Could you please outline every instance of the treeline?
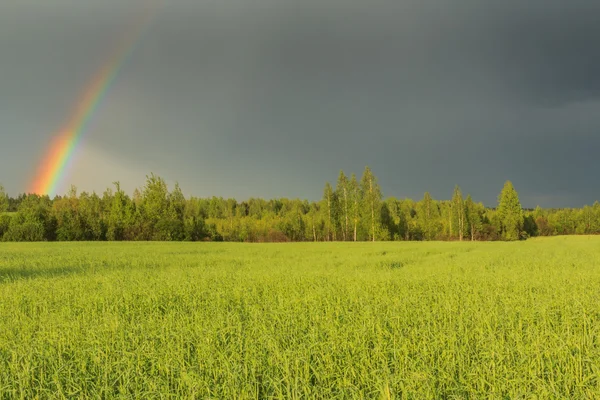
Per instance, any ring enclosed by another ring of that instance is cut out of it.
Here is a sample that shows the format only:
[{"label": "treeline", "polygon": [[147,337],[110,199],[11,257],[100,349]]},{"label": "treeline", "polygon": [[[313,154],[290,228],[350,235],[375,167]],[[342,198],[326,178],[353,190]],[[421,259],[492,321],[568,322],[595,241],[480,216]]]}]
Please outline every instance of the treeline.
[{"label": "treeline", "polygon": [[451,240],[518,240],[533,236],[600,233],[600,206],[598,202],[580,209],[548,209],[522,210],[516,190],[510,182],[505,183],[496,208],[488,208],[463,194],[457,185],[450,200],[434,200],[428,192],[421,200],[383,198],[377,179],[367,166],[360,180],[353,174],[349,177],[341,172],[335,185],[326,182],[322,200],[317,202],[285,198],[268,200],[252,198],[241,203],[234,199],[185,197],[178,184],[170,191],[163,179],[153,174],[148,177],[143,188],[135,190],[132,196],[127,195],[117,182],[100,196],[95,193],[78,193],[73,187],[66,196],[49,197],[32,194],[24,194],[15,198],[8,197],[0,185],[0,240],[5,241],[220,241],[259,242],[312,241]]}]

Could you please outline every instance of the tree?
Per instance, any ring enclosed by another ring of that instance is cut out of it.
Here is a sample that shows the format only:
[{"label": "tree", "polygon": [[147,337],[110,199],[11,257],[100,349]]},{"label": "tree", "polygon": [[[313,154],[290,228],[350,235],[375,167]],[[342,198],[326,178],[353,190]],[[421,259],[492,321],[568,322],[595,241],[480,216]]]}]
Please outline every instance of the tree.
[{"label": "tree", "polygon": [[376,179],[369,167],[366,166],[361,179],[361,190],[363,202],[362,211],[363,218],[367,228],[370,232],[370,239],[375,243],[376,237],[376,230],[380,227],[381,221],[381,203],[382,195]]},{"label": "tree", "polygon": [[10,225],[11,219],[10,215],[7,215],[6,212],[9,207],[9,198],[5,191],[3,186],[0,184],[0,241],[2,240],[4,235],[6,231],[8,231]]},{"label": "tree", "polygon": [[80,196],[78,205],[80,222],[84,233],[84,240],[93,241],[102,240],[106,240],[106,225],[103,217],[101,199],[95,192],[90,195],[85,192],[83,192]]},{"label": "tree", "polygon": [[142,191],[142,197],[140,207],[140,216],[142,220],[142,228],[141,237],[145,240],[163,240],[171,238],[168,230],[168,225],[161,221],[163,215],[168,209],[169,202],[168,197],[169,193],[165,180],[153,174],[149,176],[147,176],[146,183]]},{"label": "tree", "polygon": [[515,240],[519,240],[521,236],[521,232],[523,225],[523,214],[522,209],[517,192],[510,181],[507,180],[499,196],[499,203],[497,211],[500,224],[501,224],[501,231],[503,239],[508,241]]},{"label": "tree", "polygon": [[110,241],[117,241],[126,240],[127,238],[126,231],[132,229],[133,221],[133,203],[121,188],[119,181],[114,183],[116,190],[114,194],[109,190],[106,191],[104,195],[105,200],[108,204],[108,210],[106,220],[106,238]]},{"label": "tree", "polygon": [[185,239],[184,215],[185,211],[186,200],[178,183],[176,181],[173,191],[167,194],[167,201],[168,205],[167,208],[163,213],[159,221],[159,225],[161,225],[167,240],[181,241]]},{"label": "tree", "polygon": [[[479,208],[473,201],[470,195],[468,195],[465,201],[465,216],[468,232],[470,236],[470,240],[474,242],[476,233],[480,231],[482,226],[482,219],[480,213]],[[483,208],[483,206],[480,207]]]},{"label": "tree", "polygon": [[323,204],[321,208],[324,210],[326,217],[326,224],[327,236],[328,240],[335,240],[334,218],[334,192],[330,183],[327,182],[324,189],[323,199],[322,202]]},{"label": "tree", "polygon": [[304,241],[305,235],[305,222],[302,216],[306,214],[305,205],[299,200],[294,200],[289,202],[288,207],[282,217],[282,222],[283,228],[282,230],[291,241]]},{"label": "tree", "polygon": [[336,187],[336,194],[338,199],[338,203],[340,210],[337,214],[341,217],[340,225],[342,228],[342,236],[344,241],[348,240],[347,239],[349,227],[349,201],[348,184],[348,180],[343,171],[340,171]]},{"label": "tree", "polygon": [[353,241],[356,242],[357,240],[357,229],[360,218],[360,205],[362,201],[361,194],[355,174],[353,173],[348,183],[349,205],[349,214],[352,221],[353,227]]},{"label": "tree", "polygon": [[414,201],[410,199],[405,199],[400,202],[400,214],[401,218],[399,226],[399,232],[403,239],[407,241],[412,240],[419,240],[422,238],[416,236],[420,236],[421,232],[419,228],[417,216],[416,205]]},{"label": "tree", "polygon": [[524,213],[522,230],[525,238],[537,236],[539,235],[538,228],[538,227],[532,213],[530,212],[526,212],[528,213]]},{"label": "tree", "polygon": [[367,166],[359,183],[353,173],[349,179],[341,170],[334,190],[331,184],[326,184],[322,200],[310,202],[306,200],[253,198],[239,203],[234,199],[225,199],[221,197],[186,199],[177,183],[170,193],[164,180],[154,174],[148,177],[142,190],[135,189],[131,198],[115,183],[116,190],[107,189],[102,198],[93,193],[78,194],[74,186],[67,195],[54,197],[21,194],[16,197],[8,197],[0,185],[0,237],[3,241],[76,240],[199,240],[264,242],[268,241],[383,240],[430,240],[463,239],[468,236],[472,240],[515,240],[539,235],[546,236],[561,234],[600,234],[600,203],[576,208],[522,210],[516,191],[510,182],[506,183],[498,199],[498,208],[486,208],[468,195],[464,201],[460,188],[456,185],[451,200],[435,201],[428,192],[419,202],[408,199],[398,200],[392,197],[382,200],[381,191],[371,170]]},{"label": "tree", "polygon": [[26,196],[20,204],[16,213],[11,219],[7,232],[5,234],[4,239],[10,241],[43,241],[55,239],[56,223],[51,214],[51,201],[48,196],[40,196],[32,194]]},{"label": "tree", "polygon": [[223,235],[225,240],[236,240],[237,234],[234,224],[234,218],[236,214],[237,202],[235,199],[230,198],[225,201],[224,200],[225,216],[228,222],[227,235]]},{"label": "tree", "polygon": [[402,236],[401,234],[400,227],[402,222],[402,218],[400,206],[400,202],[396,199],[391,197],[383,201],[382,222],[387,229],[389,233],[389,237],[393,240],[401,240]]},{"label": "tree", "polygon": [[5,191],[4,187],[0,184],[0,216],[8,210],[9,203],[9,199],[8,196]]},{"label": "tree", "polygon": [[591,215],[592,220],[590,226],[590,231],[591,233],[596,234],[600,233],[600,203],[596,200],[592,206],[592,217]]},{"label": "tree", "polygon": [[452,223],[451,228],[451,236],[455,233],[462,242],[465,229],[465,208],[462,193],[459,186],[456,184],[454,191],[451,203],[451,219]]},{"label": "tree", "polygon": [[52,207],[52,214],[56,221],[57,225],[56,230],[57,240],[62,241],[78,241],[85,240],[85,230],[79,213],[80,209],[79,199],[77,195],[77,190],[75,186],[72,185],[68,195],[54,200]]},{"label": "tree", "polygon": [[426,192],[423,198],[420,202],[418,206],[418,215],[419,225],[423,233],[424,239],[429,240],[434,240],[437,235],[437,231],[436,226],[439,215],[439,210],[437,205],[432,198],[429,192]]},{"label": "tree", "polygon": [[206,236],[204,221],[201,211],[201,200],[193,197],[186,202],[184,213],[184,221],[185,241],[196,241],[203,240]]},{"label": "tree", "polygon": [[318,214],[318,207],[316,203],[311,203],[308,208],[308,212],[305,214],[307,222],[304,225],[307,230],[306,237],[310,237],[311,240],[315,242],[318,240],[317,237]]}]

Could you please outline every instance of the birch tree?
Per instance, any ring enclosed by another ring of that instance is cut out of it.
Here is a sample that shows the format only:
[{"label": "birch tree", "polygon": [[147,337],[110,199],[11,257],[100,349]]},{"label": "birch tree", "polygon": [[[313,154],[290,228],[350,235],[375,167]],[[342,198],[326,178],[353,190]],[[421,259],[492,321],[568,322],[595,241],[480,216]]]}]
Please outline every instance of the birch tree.
[{"label": "birch tree", "polygon": [[379,228],[381,216],[380,217],[381,201],[382,195],[377,181],[370,168],[366,166],[361,179],[361,190],[363,197],[363,202],[362,213],[364,217],[364,221],[369,232],[371,241],[375,242],[376,238],[376,228]]},{"label": "birch tree", "polygon": [[340,225],[342,233],[342,237],[344,241],[348,241],[349,225],[349,201],[348,184],[348,180],[346,176],[343,171],[340,171],[336,187],[336,193],[338,201],[339,211],[337,214],[340,219]]},{"label": "birch tree", "polygon": [[465,210],[464,203],[461,191],[459,185],[455,186],[455,187],[451,203],[451,209],[452,221],[451,230],[452,234],[456,234],[460,241],[462,241],[465,229]]},{"label": "birch tree", "polygon": [[362,203],[361,194],[357,180],[355,174],[353,173],[348,183],[349,203],[349,215],[352,223],[353,233],[353,241],[356,242],[357,240],[357,228],[360,221],[360,204]]}]

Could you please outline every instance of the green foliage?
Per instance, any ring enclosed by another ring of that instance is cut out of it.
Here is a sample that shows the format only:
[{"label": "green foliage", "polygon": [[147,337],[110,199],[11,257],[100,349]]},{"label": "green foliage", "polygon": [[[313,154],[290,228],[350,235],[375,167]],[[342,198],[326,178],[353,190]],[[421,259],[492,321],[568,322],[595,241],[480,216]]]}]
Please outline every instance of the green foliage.
[{"label": "green foliage", "polygon": [[503,189],[499,196],[499,203],[497,211],[501,227],[502,235],[505,240],[519,240],[521,236],[521,232],[523,227],[523,216],[522,209],[517,192],[511,182],[508,180],[505,184]]},{"label": "green foliage", "polygon": [[458,238],[461,242],[465,233],[466,225],[466,216],[465,203],[462,196],[462,193],[459,186],[456,184],[454,191],[452,199],[450,204],[451,208],[451,238]]},{"label": "green foliage", "polygon": [[349,211],[351,224],[352,234],[352,239],[355,243],[358,239],[358,226],[360,219],[360,211],[361,197],[358,182],[355,174],[353,172],[350,179],[348,183],[349,203]]},{"label": "green foliage", "polygon": [[4,236],[4,240],[16,242],[37,242],[45,240],[45,233],[44,226],[41,222],[22,220],[19,218],[12,218],[10,222],[7,230]]},{"label": "green foliage", "polygon": [[360,193],[362,201],[361,210],[361,219],[364,224],[364,230],[367,234],[368,240],[375,242],[377,237],[382,235],[381,217],[382,197],[381,191],[376,178],[369,167],[367,165],[363,173],[360,184]]},{"label": "green foliage", "polygon": [[351,197],[349,191],[349,183],[344,171],[340,171],[336,187],[336,194],[338,209],[336,213],[339,223],[338,223],[341,234],[337,235],[344,241],[349,240],[350,228],[350,215],[351,205],[350,207]]},{"label": "green foliage", "polygon": [[12,217],[13,216],[7,213],[9,203],[9,197],[5,192],[4,187],[0,184],[0,242],[3,238],[5,233],[8,231]]},{"label": "green foliage", "polygon": [[1,215],[7,211],[9,206],[9,200],[8,196],[5,191],[4,187],[0,184],[0,215]]},{"label": "green foliage", "polygon": [[321,208],[324,213],[326,233],[326,237],[328,241],[336,240],[335,225],[336,215],[337,201],[337,197],[330,183],[327,182],[324,189],[323,198],[321,204]]},{"label": "green foliage", "polygon": [[106,234],[107,239],[113,241],[119,241],[127,239],[128,235],[130,239],[134,238],[130,229],[127,228],[134,225],[135,211],[135,205],[131,200],[124,192],[121,188],[119,182],[114,183],[116,191],[113,193],[109,190],[106,191],[104,195],[104,201],[108,206],[108,211],[106,219],[106,225],[107,229]]},{"label": "green foliage", "polygon": [[24,197],[18,208],[18,210],[11,218],[8,228],[3,237],[3,240],[19,242],[27,241],[31,242],[38,241],[55,240],[56,221],[51,212],[51,200],[46,196],[29,195]]},{"label": "green foliage", "polygon": [[468,195],[465,201],[465,206],[466,228],[471,241],[476,240],[477,234],[482,232],[483,224],[483,215],[485,212],[485,207],[481,204],[475,204],[472,199],[470,195]]},{"label": "green foliage", "polygon": [[562,237],[504,244],[457,243],[351,244],[344,243],[265,245],[210,243],[86,243],[2,244],[0,254],[0,397],[10,399],[114,398],[225,399],[245,398],[368,399],[373,398],[458,399],[526,399],[531,398],[600,399],[600,382],[597,378],[600,355],[600,304],[598,300],[600,239],[591,237]]},{"label": "green foliage", "polygon": [[423,234],[425,240],[431,240],[435,239],[438,233],[439,222],[438,224],[440,215],[438,206],[429,193],[430,192],[426,192],[418,207],[418,223]]},{"label": "green foliage", "polygon": [[487,208],[481,203],[475,203],[469,194],[464,201],[461,189],[456,185],[451,200],[434,200],[428,192],[419,200],[388,198],[384,200],[375,175],[367,166],[359,183],[355,174],[348,176],[340,170],[335,188],[327,182],[321,201],[282,198],[267,200],[255,197],[241,202],[220,197],[202,198],[186,198],[177,183],[170,191],[164,179],[153,174],[148,177],[142,190],[136,189],[130,198],[116,181],[114,190],[107,189],[100,198],[97,194],[78,193],[74,186],[66,196],[59,196],[51,200],[46,196],[21,195],[16,198],[6,197],[0,187],[0,207],[10,212],[11,219],[5,218],[0,222],[0,239],[6,241],[214,241],[244,242],[422,240],[514,240],[537,236],[581,234],[600,234],[600,202],[578,209],[549,209],[521,210],[517,193],[509,182],[502,192],[498,209]]},{"label": "green foliage", "polygon": [[192,198],[188,201],[186,201],[183,213],[183,220],[185,240],[188,241],[196,241],[203,240],[207,235],[205,228],[204,218],[202,212],[202,201],[196,198]]}]

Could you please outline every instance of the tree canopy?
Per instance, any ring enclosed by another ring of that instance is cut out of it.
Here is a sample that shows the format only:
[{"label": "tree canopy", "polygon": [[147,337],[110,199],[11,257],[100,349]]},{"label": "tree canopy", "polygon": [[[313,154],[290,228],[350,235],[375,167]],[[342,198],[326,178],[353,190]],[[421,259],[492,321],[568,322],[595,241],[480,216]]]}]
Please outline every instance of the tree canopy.
[{"label": "tree canopy", "polygon": [[510,181],[507,180],[500,194],[498,208],[497,210],[502,236],[505,240],[518,240],[521,236],[521,232],[523,225],[523,215],[521,206],[518,195],[513,185]]},{"label": "tree canopy", "polygon": [[427,191],[421,200],[384,198],[376,177],[370,168],[366,167],[360,179],[354,174],[339,173],[335,186],[326,182],[321,201],[282,198],[272,199],[251,198],[243,201],[218,197],[202,198],[186,197],[177,183],[171,190],[162,178],[153,174],[148,176],[144,185],[130,196],[124,192],[118,182],[102,194],[79,192],[73,187],[66,195],[53,198],[31,194],[23,194],[15,198],[8,197],[0,185],[0,239],[4,241],[120,241],[124,240],[273,242],[282,241],[366,241],[393,240],[517,240],[532,236],[544,236],[570,234],[600,234],[600,202],[578,209],[547,209],[523,210],[512,182],[507,181],[498,198],[498,208],[487,208],[469,195],[464,198],[461,188],[456,185],[450,200],[436,200]]}]

